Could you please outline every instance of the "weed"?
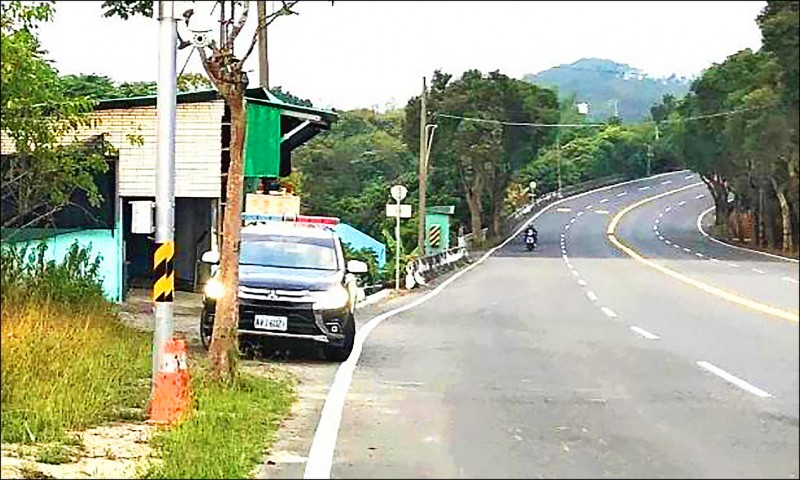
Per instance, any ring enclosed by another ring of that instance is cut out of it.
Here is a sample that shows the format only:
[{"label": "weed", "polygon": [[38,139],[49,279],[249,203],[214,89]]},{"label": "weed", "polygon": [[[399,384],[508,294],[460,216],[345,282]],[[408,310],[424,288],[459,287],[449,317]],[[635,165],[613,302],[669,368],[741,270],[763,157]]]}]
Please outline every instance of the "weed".
[{"label": "weed", "polygon": [[37,455],[36,460],[37,462],[55,465],[65,463],[69,463],[71,459],[69,450],[65,448],[63,444],[59,443],[48,445],[42,448]]}]

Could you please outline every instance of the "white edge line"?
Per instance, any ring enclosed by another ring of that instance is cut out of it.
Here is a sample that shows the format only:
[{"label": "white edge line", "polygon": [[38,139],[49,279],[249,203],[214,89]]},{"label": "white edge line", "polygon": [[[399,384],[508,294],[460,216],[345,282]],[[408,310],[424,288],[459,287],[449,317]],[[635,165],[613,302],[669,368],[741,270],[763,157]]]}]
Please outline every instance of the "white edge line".
[{"label": "white edge line", "polygon": [[598,296],[592,291],[587,291],[586,294],[588,298],[592,301],[596,301],[598,300]]},{"label": "white edge line", "polygon": [[727,247],[748,252],[762,255],[794,263],[800,263],[800,260],[798,260],[769,253],[750,249],[733,245],[717,239],[708,234],[702,227],[702,219],[716,207],[712,207],[702,212],[699,216],[696,223],[697,227],[701,234],[711,241]]},{"label": "white edge line", "polygon": [[630,326],[630,329],[635,332],[648,339],[652,340],[656,340],[660,339],[660,337],[637,326]]},{"label": "white edge line", "polygon": [[800,284],[800,281],[797,280],[787,276],[783,276],[785,277],[781,277],[782,280],[798,284]]},{"label": "white edge line", "polygon": [[721,369],[706,361],[696,361],[697,365],[705,369],[731,383],[761,398],[770,398],[774,396],[767,392],[766,392],[739,378]]},{"label": "white edge line", "polygon": [[417,306],[435,297],[449,285],[468,272],[482,263],[495,252],[520,235],[528,225],[549,209],[564,202],[621,186],[683,172],[683,171],[669,172],[603,187],[561,199],[545,207],[524,223],[502,243],[488,251],[474,263],[469,265],[444,281],[430,292],[410,303],[383,313],[369,320],[357,332],[353,349],[349,358],[338,367],[321,412],[312,442],[304,471],[303,478],[312,478],[329,479],[331,471],[338,433],[346,399],[352,381],[352,377],[367,337],[376,327],[386,319]]}]

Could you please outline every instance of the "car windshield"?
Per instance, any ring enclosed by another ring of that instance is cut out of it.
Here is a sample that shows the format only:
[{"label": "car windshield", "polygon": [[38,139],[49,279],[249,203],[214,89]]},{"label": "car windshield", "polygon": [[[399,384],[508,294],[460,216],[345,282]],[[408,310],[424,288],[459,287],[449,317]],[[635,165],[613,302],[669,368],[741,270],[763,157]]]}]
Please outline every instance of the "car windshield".
[{"label": "car windshield", "polygon": [[240,265],[271,266],[269,267],[323,270],[336,270],[338,266],[334,241],[330,239],[308,238],[284,236],[263,236],[256,239],[243,241],[241,246],[240,259]]}]

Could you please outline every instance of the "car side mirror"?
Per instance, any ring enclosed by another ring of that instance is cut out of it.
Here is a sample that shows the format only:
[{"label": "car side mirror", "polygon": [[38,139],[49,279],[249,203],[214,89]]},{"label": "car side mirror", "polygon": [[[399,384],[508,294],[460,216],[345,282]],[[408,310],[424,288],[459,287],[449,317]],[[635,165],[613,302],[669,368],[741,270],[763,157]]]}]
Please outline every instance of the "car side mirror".
[{"label": "car side mirror", "polygon": [[349,273],[360,274],[364,274],[368,272],[368,268],[367,264],[361,261],[357,260],[351,260],[347,262],[347,270]]},{"label": "car side mirror", "polygon": [[212,251],[207,251],[202,255],[201,260],[204,263],[212,264],[213,265],[218,264],[220,260],[220,256],[219,252],[215,250],[210,250]]}]

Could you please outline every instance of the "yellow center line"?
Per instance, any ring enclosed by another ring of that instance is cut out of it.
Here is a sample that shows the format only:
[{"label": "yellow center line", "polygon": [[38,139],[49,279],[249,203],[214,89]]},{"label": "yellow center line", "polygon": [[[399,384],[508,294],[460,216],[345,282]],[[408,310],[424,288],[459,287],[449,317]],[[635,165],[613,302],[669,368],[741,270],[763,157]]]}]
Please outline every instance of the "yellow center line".
[{"label": "yellow center line", "polygon": [[695,287],[701,290],[729,301],[753,310],[796,323],[800,322],[800,315],[796,312],[784,310],[779,308],[764,304],[686,276],[644,257],[618,240],[615,234],[616,227],[624,215],[644,204],[660,198],[702,185],[702,181],[693,184],[646,198],[626,207],[614,216],[607,229],[607,235],[610,242],[633,259],[673,278]]}]

